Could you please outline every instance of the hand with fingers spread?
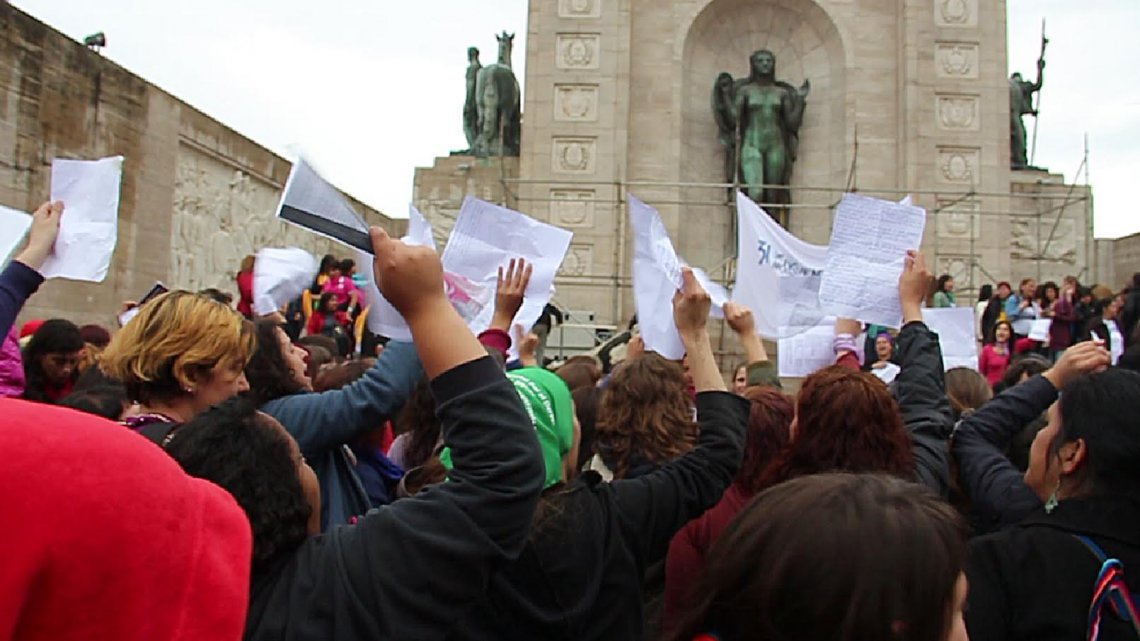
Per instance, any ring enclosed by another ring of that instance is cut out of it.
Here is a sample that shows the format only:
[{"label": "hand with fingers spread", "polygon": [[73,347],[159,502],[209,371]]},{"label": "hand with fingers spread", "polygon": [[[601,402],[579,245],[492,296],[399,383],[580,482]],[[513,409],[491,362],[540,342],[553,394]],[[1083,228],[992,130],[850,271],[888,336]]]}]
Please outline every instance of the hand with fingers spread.
[{"label": "hand with fingers spread", "polygon": [[490,328],[506,331],[510,328],[513,321],[524,301],[525,295],[533,270],[533,265],[528,264],[523,258],[510,260],[506,270],[499,266],[495,297],[495,309]]},{"label": "hand with fingers spread", "polygon": [[38,270],[52,253],[54,245],[59,233],[64,204],[60,201],[43,203],[33,214],[33,219],[26,248],[15,259],[33,269]]},{"label": "hand with fingers spread", "polygon": [[1103,341],[1095,340],[1078,343],[1065,351],[1060,359],[1052,368],[1042,375],[1051,382],[1058,391],[1070,382],[1082,376],[1107,369],[1111,363],[1111,356],[1109,350],[1105,348]]},{"label": "hand with fingers spread", "polygon": [[916,321],[922,321],[922,306],[933,280],[933,275],[927,268],[924,256],[921,252],[914,250],[909,250],[906,256],[904,269],[899,279],[899,298],[903,313],[903,320],[904,324]]}]

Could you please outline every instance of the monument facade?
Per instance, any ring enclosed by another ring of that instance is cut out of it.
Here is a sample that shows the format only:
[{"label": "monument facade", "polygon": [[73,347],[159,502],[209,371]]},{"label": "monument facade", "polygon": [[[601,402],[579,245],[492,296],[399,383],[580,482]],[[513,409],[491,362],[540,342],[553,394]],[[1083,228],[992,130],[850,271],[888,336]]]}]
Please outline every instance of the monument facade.
[{"label": "monument facade", "polygon": [[[984,283],[1028,277],[1057,280],[1069,273],[1094,282],[1100,275],[1081,270],[1096,264],[1091,233],[1091,191],[1046,171],[1011,170],[1011,123],[1005,3],[998,0],[575,0],[530,2],[524,92],[524,117],[517,175],[502,166],[481,189],[501,193],[501,202],[576,233],[555,300],[562,308],[590,311],[599,321],[620,325],[633,313],[626,197],[631,193],[659,210],[682,257],[728,283],[734,278],[735,216],[727,188],[731,182],[755,182],[737,172],[745,160],[785,179],[789,230],[808,242],[827,243],[835,204],[846,190],[897,200],[909,195],[929,212],[924,248],[935,271],[953,273],[964,302]],[[781,106],[764,111],[755,138],[734,121],[742,92],[750,105],[779,98]],[[444,167],[419,170],[416,184],[444,183],[452,188],[455,208],[468,187]],[[431,208],[432,194],[417,192],[415,201]],[[443,209],[446,190],[435,189],[436,209]]]}]

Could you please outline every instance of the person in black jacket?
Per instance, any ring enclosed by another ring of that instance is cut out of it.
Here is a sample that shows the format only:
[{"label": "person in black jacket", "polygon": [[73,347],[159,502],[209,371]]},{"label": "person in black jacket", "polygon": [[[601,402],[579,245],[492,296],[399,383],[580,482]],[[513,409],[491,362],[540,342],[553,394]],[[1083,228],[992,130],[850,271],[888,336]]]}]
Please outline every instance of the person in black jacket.
[{"label": "person in black jacket", "polygon": [[[1046,504],[1012,529],[973,540],[967,568],[971,604],[966,616],[970,638],[985,640],[1062,640],[1096,638],[1089,623],[1098,619],[1100,640],[1136,639],[1136,629],[1117,615],[1110,604],[1094,605],[1094,587],[1109,558],[1123,563],[1124,597],[1133,599],[1140,586],[1140,415],[1135,411],[1140,392],[1140,373],[1115,368],[1066,381],[1059,402],[1050,408],[1050,423],[1034,444],[1033,459],[1025,481]],[[1084,349],[1070,365],[1074,371],[1107,365],[1107,355],[1094,347]],[[1065,359],[1080,346],[1065,352]]]},{"label": "person in black jacket", "polygon": [[1052,489],[1033,488],[1028,480],[1040,477],[1042,460],[1034,470],[1034,453],[1042,439],[1049,439],[1055,430],[1044,429],[1038,432],[1030,449],[1030,469],[1023,474],[1005,454],[1009,442],[1028,425],[1034,421],[1057,400],[1059,391],[1066,384],[1082,375],[1108,365],[1109,357],[1107,350],[1095,342],[1083,342],[1067,350],[1058,363],[1046,372],[1006,390],[958,424],[952,439],[952,449],[958,465],[960,483],[975,508],[976,524],[985,526],[978,534],[992,532],[1017,523],[1040,508]]},{"label": "person in black jacket", "polygon": [[697,448],[647,475],[604,483],[596,472],[588,472],[575,481],[553,486],[545,492],[531,535],[520,558],[493,576],[485,596],[458,621],[447,638],[452,640],[571,639],[578,641],[639,640],[643,634],[643,578],[647,566],[664,557],[671,538],[684,524],[718,502],[739,467],[749,409],[748,401],[727,392],[714,358],[706,326],[711,301],[688,268],[684,269],[684,291],[674,299],[674,317],[686,348],[697,395],[697,413],[701,431]]},{"label": "person in black jacket", "polygon": [[[249,516],[254,533],[253,566],[245,640],[304,641],[310,640],[443,639],[460,614],[483,596],[492,573],[521,553],[545,475],[533,425],[513,387],[446,299],[439,257],[430,248],[408,247],[374,227],[372,234],[379,289],[406,319],[438,407],[444,441],[450,448],[453,467],[448,481],[421,494],[371,511],[352,525],[337,527],[319,536],[320,493],[315,474],[304,461],[297,444],[276,420],[235,403],[206,412],[184,426],[166,449],[189,474],[211,480],[231,492]],[[249,445],[242,447],[226,446],[231,441]]]}]

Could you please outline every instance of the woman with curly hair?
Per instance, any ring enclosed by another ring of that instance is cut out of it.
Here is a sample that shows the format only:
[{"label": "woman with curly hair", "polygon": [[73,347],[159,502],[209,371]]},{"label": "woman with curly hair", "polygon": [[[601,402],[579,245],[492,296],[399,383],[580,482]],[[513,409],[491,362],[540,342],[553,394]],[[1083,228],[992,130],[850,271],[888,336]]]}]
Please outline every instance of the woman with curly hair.
[{"label": "woman with curly hair", "polygon": [[646,474],[690,451],[696,443],[697,430],[691,397],[687,390],[683,367],[654,353],[644,353],[622,364],[614,373],[602,395],[598,412],[594,449],[596,454],[587,468],[597,472],[606,480],[633,478]]}]

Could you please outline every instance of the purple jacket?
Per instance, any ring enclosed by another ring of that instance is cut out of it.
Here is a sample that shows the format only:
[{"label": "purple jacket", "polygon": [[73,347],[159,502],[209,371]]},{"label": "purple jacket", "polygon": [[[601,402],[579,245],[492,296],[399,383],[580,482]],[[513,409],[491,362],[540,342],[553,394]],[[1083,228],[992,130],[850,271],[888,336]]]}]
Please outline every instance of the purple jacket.
[{"label": "purple jacket", "polygon": [[17,398],[23,394],[25,386],[25,375],[16,331],[13,327],[8,333],[0,345],[0,397]]},{"label": "purple jacket", "polygon": [[5,337],[0,347],[0,397],[18,397],[24,392],[25,381],[22,360],[16,332],[14,325],[16,317],[26,301],[38,288],[44,279],[38,272],[17,261],[11,261],[0,274],[0,335]]}]

